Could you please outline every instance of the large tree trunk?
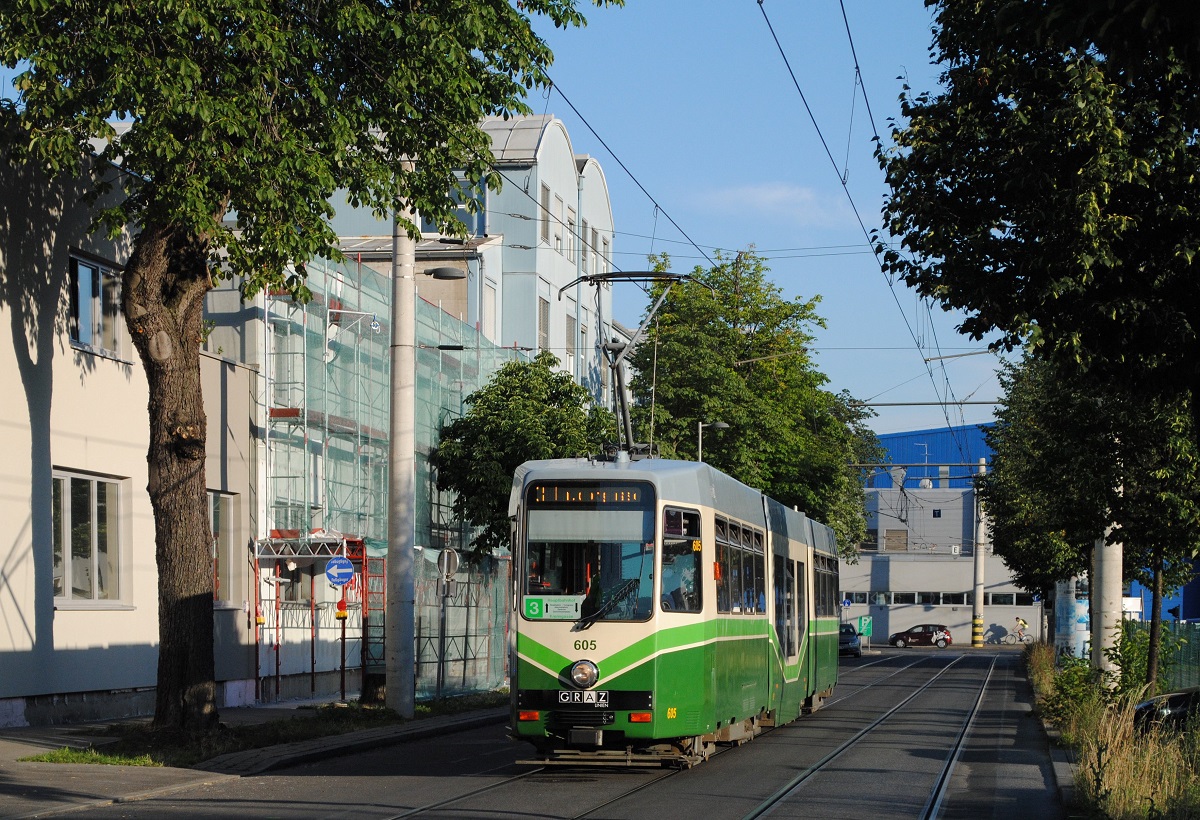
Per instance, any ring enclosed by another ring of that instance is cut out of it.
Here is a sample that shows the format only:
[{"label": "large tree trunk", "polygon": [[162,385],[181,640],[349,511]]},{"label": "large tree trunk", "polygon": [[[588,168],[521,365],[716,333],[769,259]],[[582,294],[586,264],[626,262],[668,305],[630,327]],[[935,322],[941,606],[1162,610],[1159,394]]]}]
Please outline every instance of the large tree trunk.
[{"label": "large tree trunk", "polygon": [[213,645],[213,582],[211,556],[211,531],[206,494],[205,465],[206,421],[202,399],[199,362],[204,296],[210,286],[206,242],[152,222],[140,233],[124,274],[123,302],[128,327],[143,364],[149,388],[148,490],[154,513],[159,592],[159,655],[154,726],[198,733],[216,727]]}]

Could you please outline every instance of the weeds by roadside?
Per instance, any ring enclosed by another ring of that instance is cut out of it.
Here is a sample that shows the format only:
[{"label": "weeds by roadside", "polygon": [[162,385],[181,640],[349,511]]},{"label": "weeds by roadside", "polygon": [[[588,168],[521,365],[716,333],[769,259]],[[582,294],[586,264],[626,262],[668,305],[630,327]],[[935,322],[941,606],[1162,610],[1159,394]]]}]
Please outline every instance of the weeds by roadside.
[{"label": "weeds by roadside", "polygon": [[1035,689],[1039,713],[1061,733],[1061,742],[1073,751],[1076,764],[1074,816],[1106,820],[1177,820],[1200,817],[1200,726],[1190,726],[1184,731],[1155,727],[1145,731],[1135,729],[1133,709],[1145,691],[1134,676],[1127,676],[1124,686],[1110,680],[1106,686],[1087,661],[1068,657],[1056,659],[1052,645],[1035,643],[1026,652],[1029,675]]},{"label": "weeds by roadside", "polygon": [[[239,726],[224,726],[212,733],[198,736],[151,729],[146,723],[124,723],[109,725],[106,734],[118,738],[95,749],[76,750],[62,749],[21,759],[25,761],[61,763],[91,763],[117,765],[188,767],[223,754],[404,723],[404,719],[391,709],[354,702],[349,704],[330,704],[308,710],[311,714],[288,717],[259,724]],[[414,719],[453,714],[507,705],[508,691],[498,691],[425,702],[416,705]]]}]

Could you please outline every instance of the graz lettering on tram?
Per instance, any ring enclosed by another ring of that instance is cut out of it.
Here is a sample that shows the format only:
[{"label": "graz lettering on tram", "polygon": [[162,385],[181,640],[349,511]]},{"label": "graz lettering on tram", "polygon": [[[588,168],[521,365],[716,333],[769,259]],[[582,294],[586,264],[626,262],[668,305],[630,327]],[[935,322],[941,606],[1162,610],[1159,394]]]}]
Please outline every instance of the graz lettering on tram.
[{"label": "graz lettering on tram", "polygon": [[559,704],[586,705],[604,708],[609,707],[609,692],[605,691],[559,691],[556,696]]}]

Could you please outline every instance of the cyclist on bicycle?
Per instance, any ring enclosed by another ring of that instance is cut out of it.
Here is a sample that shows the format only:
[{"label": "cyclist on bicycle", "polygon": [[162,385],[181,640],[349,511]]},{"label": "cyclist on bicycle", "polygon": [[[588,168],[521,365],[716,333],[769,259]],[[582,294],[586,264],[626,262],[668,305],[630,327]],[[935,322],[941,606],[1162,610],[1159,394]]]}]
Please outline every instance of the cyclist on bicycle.
[{"label": "cyclist on bicycle", "polygon": [[1016,620],[1016,632],[1018,641],[1023,641],[1025,638],[1025,632],[1028,628],[1028,624],[1024,619],[1017,615]]}]

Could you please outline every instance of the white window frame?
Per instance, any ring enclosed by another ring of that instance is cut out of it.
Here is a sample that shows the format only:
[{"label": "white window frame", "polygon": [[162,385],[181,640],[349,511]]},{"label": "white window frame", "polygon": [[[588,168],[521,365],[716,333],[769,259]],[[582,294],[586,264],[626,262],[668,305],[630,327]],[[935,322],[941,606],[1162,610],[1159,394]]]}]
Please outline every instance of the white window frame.
[{"label": "white window frame", "polygon": [[115,358],[125,356],[126,334],[121,305],[121,271],[114,266],[71,254],[69,261],[68,285],[70,292],[69,317],[69,334],[72,346]]},{"label": "white window frame", "polygon": [[[129,498],[128,479],[56,469],[52,471],[52,565],[53,591],[56,608],[123,608],[128,588],[126,569],[128,565],[126,526],[126,506]],[[75,490],[88,487],[85,514],[79,510]],[[104,488],[106,497],[104,522],[99,514],[100,488]]]},{"label": "white window frame", "polygon": [[237,515],[235,495],[209,490],[208,495],[209,520],[212,533],[213,587],[213,599],[215,604],[233,606],[234,551],[233,546],[236,529],[235,520]]},{"label": "white window frame", "polygon": [[565,255],[572,264],[576,264],[576,243],[577,217],[575,209],[568,207],[567,214],[566,244]]},{"label": "white window frame", "polygon": [[553,214],[554,220],[553,230],[554,234],[553,241],[553,246],[556,251],[560,253],[564,253],[563,224],[563,216],[564,202],[561,196],[554,196],[554,210]]},{"label": "white window frame", "polygon": [[550,244],[550,203],[551,191],[549,185],[542,183],[540,189],[541,194],[540,199],[540,222],[541,226],[540,237],[546,244]]},{"label": "white window frame", "polygon": [[538,300],[537,331],[537,348],[539,352],[549,349],[550,343],[550,300],[539,295]]}]

